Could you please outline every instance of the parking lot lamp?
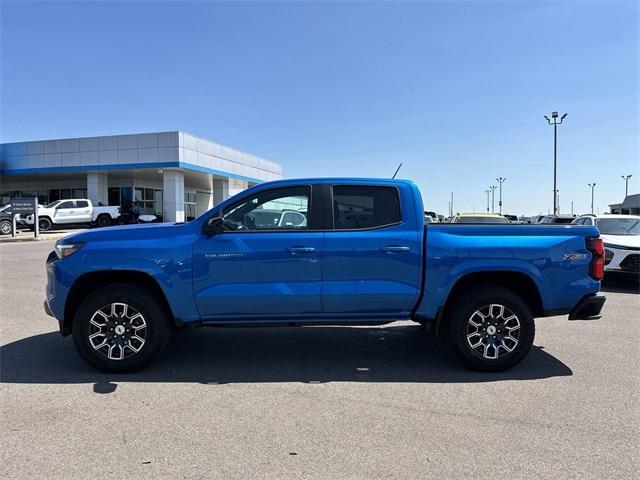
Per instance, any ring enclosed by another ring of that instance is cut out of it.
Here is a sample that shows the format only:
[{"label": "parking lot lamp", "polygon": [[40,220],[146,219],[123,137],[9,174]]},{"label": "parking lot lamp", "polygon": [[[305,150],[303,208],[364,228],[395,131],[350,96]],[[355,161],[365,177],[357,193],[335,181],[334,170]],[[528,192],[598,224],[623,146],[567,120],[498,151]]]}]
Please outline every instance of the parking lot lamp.
[{"label": "parking lot lamp", "polygon": [[594,190],[596,185],[595,181],[594,183],[589,183],[588,185],[591,189],[591,214],[595,213],[594,212]]},{"label": "parking lot lamp", "polygon": [[502,214],[502,183],[507,179],[503,177],[499,177],[495,179],[498,181],[499,185],[499,213]]},{"label": "parking lot lamp", "polygon": [[490,189],[486,189],[485,192],[487,195],[487,205],[486,210],[488,214],[489,212],[489,195],[491,190]]},{"label": "parking lot lamp", "polygon": [[554,159],[553,164],[553,184],[554,200],[553,215],[557,214],[557,125],[561,124],[567,115],[566,113],[562,115],[558,121],[559,112],[552,112],[551,119],[545,115],[544,117],[549,124],[553,126],[554,134],[554,151],[553,155]]},{"label": "parking lot lamp", "polygon": [[628,187],[629,179],[633,176],[630,174],[625,176],[623,175],[620,176],[625,180],[625,199],[628,195]]},{"label": "parking lot lamp", "polygon": [[499,188],[493,184],[491,187],[490,185],[491,193],[491,213],[495,213],[495,203],[494,201],[495,197],[494,192],[495,194],[495,189]]}]

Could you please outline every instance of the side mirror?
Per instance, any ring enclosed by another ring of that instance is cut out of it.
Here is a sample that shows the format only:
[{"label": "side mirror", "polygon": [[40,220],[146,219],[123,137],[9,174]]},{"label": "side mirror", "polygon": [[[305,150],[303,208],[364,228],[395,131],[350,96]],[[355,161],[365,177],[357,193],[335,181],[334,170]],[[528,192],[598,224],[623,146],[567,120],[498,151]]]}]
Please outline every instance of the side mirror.
[{"label": "side mirror", "polygon": [[212,217],[203,224],[202,229],[202,233],[208,236],[212,236],[221,233],[225,232],[224,221],[221,217]]}]

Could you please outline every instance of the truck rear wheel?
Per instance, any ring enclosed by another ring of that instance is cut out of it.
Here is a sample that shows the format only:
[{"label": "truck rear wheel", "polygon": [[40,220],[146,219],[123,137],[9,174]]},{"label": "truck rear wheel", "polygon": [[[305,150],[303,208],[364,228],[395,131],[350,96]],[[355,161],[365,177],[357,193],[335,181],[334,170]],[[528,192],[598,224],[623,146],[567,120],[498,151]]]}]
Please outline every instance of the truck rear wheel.
[{"label": "truck rear wheel", "polygon": [[532,312],[525,301],[515,293],[505,288],[497,286],[475,287],[458,296],[452,308],[448,326],[450,339],[456,352],[470,368],[483,371],[502,371],[513,367],[524,359],[532,346],[535,334],[535,326]]},{"label": "truck rear wheel", "polygon": [[160,355],[170,339],[172,328],[168,314],[162,306],[162,302],[146,289],[127,284],[119,284],[98,289],[87,297],[80,305],[73,320],[72,333],[76,348],[85,361],[95,369],[105,372],[131,372],[141,369]]},{"label": "truck rear wheel", "polygon": [[98,227],[107,227],[112,225],[112,219],[110,215],[106,214],[101,214],[96,218],[96,223]]}]

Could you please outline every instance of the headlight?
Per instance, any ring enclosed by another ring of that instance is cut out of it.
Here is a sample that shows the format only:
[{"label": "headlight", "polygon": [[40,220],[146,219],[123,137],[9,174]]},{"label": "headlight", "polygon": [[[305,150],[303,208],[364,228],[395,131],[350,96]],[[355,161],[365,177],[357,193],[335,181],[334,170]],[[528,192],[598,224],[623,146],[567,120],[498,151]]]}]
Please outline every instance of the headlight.
[{"label": "headlight", "polygon": [[56,255],[60,259],[65,258],[75,253],[83,247],[85,243],[56,243],[55,248]]},{"label": "headlight", "polygon": [[610,263],[614,256],[614,254],[612,251],[605,248],[605,265],[607,265]]}]

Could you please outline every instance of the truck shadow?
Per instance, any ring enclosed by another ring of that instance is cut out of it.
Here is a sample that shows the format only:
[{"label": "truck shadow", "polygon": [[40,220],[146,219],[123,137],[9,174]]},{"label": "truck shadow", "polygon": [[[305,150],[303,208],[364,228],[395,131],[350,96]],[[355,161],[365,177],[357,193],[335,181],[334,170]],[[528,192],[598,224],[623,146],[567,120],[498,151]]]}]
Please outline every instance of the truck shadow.
[{"label": "truck shadow", "polygon": [[63,338],[56,332],[32,336],[0,347],[0,383],[52,384],[93,383],[95,393],[110,393],[115,390],[117,382],[174,382],[218,385],[233,383],[279,382],[325,383],[330,382],[411,382],[430,383],[485,382],[508,380],[529,380],[572,375],[571,368],[544,351],[543,347],[535,346],[523,363],[509,371],[500,373],[481,373],[467,370],[443,341],[425,336],[419,327],[403,325],[380,328],[345,327],[190,329],[177,331],[163,357],[143,371],[131,374],[105,374],[94,371],[78,356],[69,337]]}]

